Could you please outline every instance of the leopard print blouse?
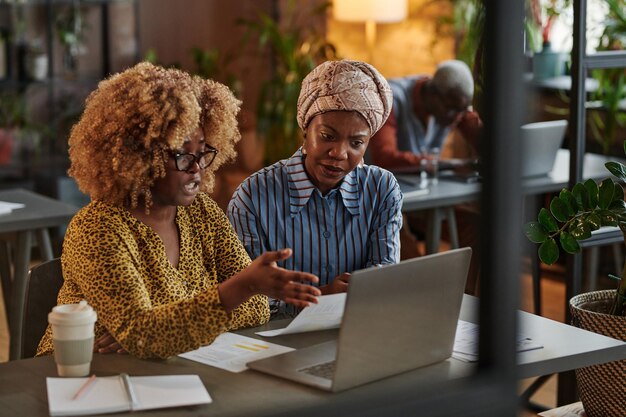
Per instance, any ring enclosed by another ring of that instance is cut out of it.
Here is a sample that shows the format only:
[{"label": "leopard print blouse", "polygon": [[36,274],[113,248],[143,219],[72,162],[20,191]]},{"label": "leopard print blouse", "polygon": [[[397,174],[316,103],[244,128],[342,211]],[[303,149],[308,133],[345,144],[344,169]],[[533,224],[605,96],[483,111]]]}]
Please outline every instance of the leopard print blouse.
[{"label": "leopard print blouse", "polygon": [[[64,282],[58,296],[58,304],[77,303],[84,298],[97,311],[98,319],[95,328],[96,339],[107,331],[130,353],[141,358],[165,358],[209,344],[221,333],[242,327],[259,325],[269,321],[269,308],[266,296],[254,296],[228,315],[221,304],[217,289],[218,284],[248,266],[251,261],[223,212],[207,195],[201,193],[189,207],[178,207],[176,219],[180,237],[180,258],[178,268],[173,267],[166,256],[163,242],[153,230],[135,218],[125,209],[99,201],[92,202],[77,213],[70,223],[64,241],[62,259]],[[53,353],[51,330],[49,326],[39,345],[37,355]]]}]

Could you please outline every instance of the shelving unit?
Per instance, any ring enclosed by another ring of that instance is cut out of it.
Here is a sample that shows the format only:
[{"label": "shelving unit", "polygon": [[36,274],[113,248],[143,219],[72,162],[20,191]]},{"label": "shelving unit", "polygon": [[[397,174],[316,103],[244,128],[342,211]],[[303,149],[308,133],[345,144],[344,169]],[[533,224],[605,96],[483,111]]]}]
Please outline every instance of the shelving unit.
[{"label": "shelving unit", "polygon": [[[572,62],[572,93],[570,105],[570,124],[573,128],[569,146],[571,152],[569,189],[582,179],[583,160],[585,152],[586,110],[585,104],[586,92],[585,79],[589,71],[595,69],[626,68],[626,51],[597,52],[590,55],[586,54],[586,32],[587,0],[573,0],[574,20]],[[582,288],[583,259],[581,254],[568,256],[566,280],[566,322],[570,322],[569,304],[570,298],[580,293]],[[568,404],[575,401],[576,385],[573,372],[559,375],[557,404]]]},{"label": "shelving unit", "polygon": [[[134,29],[129,40],[135,43],[135,52],[126,65],[139,61],[138,0],[28,0],[21,2],[4,2],[0,0],[0,31],[10,35],[7,54],[6,77],[0,80],[0,88],[3,92],[12,91],[24,99],[33,117],[46,137],[33,149],[28,149],[7,165],[0,165],[0,187],[2,182],[14,184],[17,180],[29,183],[43,183],[53,177],[64,174],[68,166],[66,141],[72,124],[82,111],[84,99],[96,87],[97,82],[116,69],[112,63],[115,50],[111,47],[115,17],[121,10],[114,10],[112,15],[111,5],[116,4],[132,9]],[[58,28],[59,20],[65,16],[67,25],[72,26],[70,13],[76,12],[79,19],[84,20],[75,26],[80,29],[83,38],[78,41],[86,51],[84,55],[74,55],[78,61],[78,68],[73,72],[63,65],[63,55],[67,52],[60,40]],[[41,61],[47,61],[47,69],[35,77],[29,64],[33,45],[38,45],[45,58]],[[56,191],[46,192],[55,197]]]}]

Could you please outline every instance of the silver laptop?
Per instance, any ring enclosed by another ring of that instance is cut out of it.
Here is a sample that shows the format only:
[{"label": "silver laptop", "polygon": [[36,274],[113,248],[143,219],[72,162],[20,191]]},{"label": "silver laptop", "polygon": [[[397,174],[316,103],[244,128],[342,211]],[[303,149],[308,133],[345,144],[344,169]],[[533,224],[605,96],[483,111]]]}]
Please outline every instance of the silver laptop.
[{"label": "silver laptop", "polygon": [[561,147],[567,126],[567,120],[556,120],[526,124],[521,127],[522,152],[521,171],[522,178],[546,175],[552,171],[558,150]]},{"label": "silver laptop", "polygon": [[338,340],[316,345],[248,363],[249,368],[333,392],[340,391],[417,368],[442,361],[451,356],[471,254],[471,248],[462,248],[403,261],[398,264],[356,271],[352,274]]}]

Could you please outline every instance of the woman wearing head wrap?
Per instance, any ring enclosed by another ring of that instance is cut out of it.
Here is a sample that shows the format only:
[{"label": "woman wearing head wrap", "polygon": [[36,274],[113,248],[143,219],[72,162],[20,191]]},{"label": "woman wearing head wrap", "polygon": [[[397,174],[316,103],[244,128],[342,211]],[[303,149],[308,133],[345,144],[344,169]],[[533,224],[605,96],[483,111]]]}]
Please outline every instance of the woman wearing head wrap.
[{"label": "woman wearing head wrap", "polygon": [[[97,312],[95,349],[99,352],[126,351],[143,358],[162,358],[192,350],[211,343],[220,334],[231,329],[262,324],[270,318],[266,295],[303,307],[316,300],[319,289],[299,282],[318,280],[314,275],[281,269],[274,263],[290,256],[289,250],[263,254],[252,263],[224,214],[204,192],[212,189],[215,169],[235,155],[234,145],[239,138],[236,119],[240,103],[225,86],[175,70],[142,63],[102,82],[89,97],[82,117],[72,130],[70,141],[71,174],[83,191],[90,195],[92,202],[76,214],[68,228],[61,257],[64,279],[58,298],[60,304],[88,301]],[[49,327],[39,346],[38,354],[51,353],[54,348]]]},{"label": "woman wearing head wrap", "polygon": [[291,248],[294,256],[279,263],[287,269],[310,272],[319,276],[319,284],[323,294],[347,291],[350,272],[374,265],[399,262],[399,232],[402,220],[401,213],[402,196],[395,178],[389,172],[374,166],[363,165],[362,160],[370,139],[385,121],[391,110],[392,94],[386,81],[372,65],[361,62],[344,60],[326,62],[318,66],[304,79],[298,101],[297,118],[304,135],[303,145],[291,158],[280,161],[254,174],[244,181],[235,192],[227,210],[230,220],[253,260],[264,251]]}]

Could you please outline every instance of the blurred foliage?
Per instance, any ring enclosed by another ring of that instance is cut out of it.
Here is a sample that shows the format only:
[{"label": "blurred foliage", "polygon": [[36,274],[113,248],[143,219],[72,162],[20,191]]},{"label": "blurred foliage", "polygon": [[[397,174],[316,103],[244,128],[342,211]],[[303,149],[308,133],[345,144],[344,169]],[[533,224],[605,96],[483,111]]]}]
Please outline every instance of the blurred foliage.
[{"label": "blurred foliage", "polygon": [[18,94],[15,92],[7,90],[0,91],[0,128],[5,128],[9,129],[14,128],[20,128],[29,124],[29,119],[25,100],[23,95]]},{"label": "blurred foliage", "polygon": [[450,5],[451,14],[437,18],[435,25],[435,37],[433,41],[433,47],[440,38],[453,38],[455,43],[455,58],[464,62],[472,69],[475,86],[473,106],[480,115],[482,108],[482,100],[484,88],[484,41],[483,37],[485,21],[485,0],[430,0],[422,7],[426,7],[442,3]]},{"label": "blurred foliage", "polygon": [[309,72],[323,61],[337,59],[335,47],[326,40],[324,35],[315,24],[305,24],[317,17],[323,17],[332,3],[326,2],[307,7],[292,0],[286,3],[285,14],[279,18],[262,12],[253,20],[242,19],[237,22],[247,28],[243,45],[256,41],[259,53],[269,57],[271,72],[270,78],[262,84],[256,113],[257,117],[257,133],[265,142],[265,162],[268,164],[291,156],[302,143],[302,135],[296,120],[296,107],[302,81]]},{"label": "blurred foliage", "polygon": [[[238,77],[229,70],[231,64],[235,61],[236,57],[231,54],[221,53],[218,48],[203,49],[198,47],[193,47],[190,51],[194,63],[194,67],[190,72],[203,78],[210,79],[220,82],[228,86],[237,97],[241,98],[242,88],[241,82]],[[171,68],[182,68],[179,62],[165,63],[160,61],[157,52],[155,48],[149,48],[144,55],[143,60],[153,64]]]},{"label": "blurred foliage", "polygon": [[542,44],[550,41],[550,34],[553,22],[572,5],[572,0],[526,0],[526,12],[525,27],[528,43],[529,41],[529,50],[534,52],[542,50]]},{"label": "blurred foliage", "polygon": [[424,4],[423,8],[438,4],[444,3],[450,5],[451,14],[437,17],[435,24],[435,36],[433,40],[433,46],[437,43],[440,38],[453,38],[455,43],[455,55],[456,59],[464,61],[471,69],[474,66],[475,56],[482,34],[484,23],[484,6],[482,0],[431,0]]},{"label": "blurred foliage", "polygon": [[218,48],[203,49],[195,47],[190,50],[194,60],[195,68],[193,73],[207,79],[212,79],[223,83],[229,87],[237,97],[242,98],[242,84],[238,77],[233,74],[229,69],[231,64],[235,58],[233,55],[221,53]]},{"label": "blurred foliage", "polygon": [[[592,98],[599,106],[595,109],[588,110],[590,117],[590,127],[592,138],[600,144],[604,154],[610,154],[618,144],[617,134],[618,128],[626,127],[626,112],[624,108],[626,104],[626,70],[622,68],[613,68],[609,69],[600,69],[592,71],[592,76],[599,81],[599,89],[592,94]],[[626,45],[626,0],[605,0],[609,7],[609,12],[604,21],[604,29],[597,48],[598,51],[607,51],[624,50]]]}]

